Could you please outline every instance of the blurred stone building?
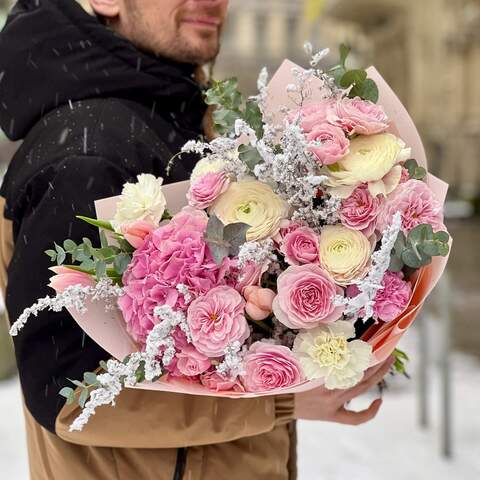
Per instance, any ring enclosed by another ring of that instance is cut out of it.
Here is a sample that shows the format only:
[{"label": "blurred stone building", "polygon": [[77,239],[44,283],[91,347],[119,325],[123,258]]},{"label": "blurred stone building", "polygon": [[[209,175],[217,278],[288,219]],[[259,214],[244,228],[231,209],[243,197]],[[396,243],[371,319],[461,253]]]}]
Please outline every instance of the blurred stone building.
[{"label": "blurred stone building", "polygon": [[[329,45],[335,53],[338,43],[347,42],[353,47],[352,64],[364,66],[374,64],[394,89],[410,111],[420,130],[429,154],[430,169],[451,183],[452,191],[465,198],[472,198],[480,194],[480,98],[477,92],[477,81],[480,77],[480,0],[261,0],[231,0],[231,12],[223,47],[223,52],[217,64],[217,76],[238,75],[245,89],[252,93],[255,87],[256,74],[261,65],[268,65],[272,72],[283,58],[288,57],[304,64],[306,59],[302,52],[302,45],[307,38],[318,48]],[[306,2],[322,3],[321,15],[315,20],[305,18]]]}]

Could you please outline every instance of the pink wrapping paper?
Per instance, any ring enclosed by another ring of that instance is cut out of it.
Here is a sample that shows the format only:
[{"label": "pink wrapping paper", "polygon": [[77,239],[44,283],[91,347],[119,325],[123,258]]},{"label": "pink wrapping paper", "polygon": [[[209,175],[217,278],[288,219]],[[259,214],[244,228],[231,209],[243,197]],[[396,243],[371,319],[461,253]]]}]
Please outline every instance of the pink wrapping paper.
[{"label": "pink wrapping paper", "polygon": [[[371,366],[378,364],[390,355],[406,331],[414,321],[426,298],[438,282],[445,268],[448,257],[435,257],[432,264],[419,271],[410,303],[403,313],[396,319],[391,322],[371,326],[361,338],[372,345],[374,354]],[[105,312],[103,303],[94,302],[88,305],[88,310],[84,315],[71,308],[70,313],[84,331],[97,343],[115,358],[122,360],[129,354],[139,350],[126,331],[124,321],[119,310]],[[427,167],[426,155],[421,139],[415,126],[407,111],[395,94],[373,66],[367,72],[379,85],[381,103],[392,121],[391,132],[397,134],[412,148],[413,156],[419,164]],[[201,395],[240,398],[303,392],[321,386],[324,380],[308,381],[287,389],[278,389],[263,393],[221,392],[214,392],[201,385],[184,380],[163,378],[154,383],[144,383],[132,388]],[[293,67],[302,69],[286,59],[269,83],[269,93],[266,103],[266,112],[272,115],[275,123],[283,123],[284,116],[279,107],[284,106],[294,110],[298,106],[293,95],[287,93],[286,86],[295,81],[291,71]],[[163,186],[169,212],[175,215],[185,204],[189,181]],[[112,220],[119,196],[96,201],[97,218],[104,220]],[[448,187],[446,183],[429,174],[427,182],[439,200],[444,202]],[[314,78],[309,87],[311,95],[307,103],[322,99],[321,81]]]}]

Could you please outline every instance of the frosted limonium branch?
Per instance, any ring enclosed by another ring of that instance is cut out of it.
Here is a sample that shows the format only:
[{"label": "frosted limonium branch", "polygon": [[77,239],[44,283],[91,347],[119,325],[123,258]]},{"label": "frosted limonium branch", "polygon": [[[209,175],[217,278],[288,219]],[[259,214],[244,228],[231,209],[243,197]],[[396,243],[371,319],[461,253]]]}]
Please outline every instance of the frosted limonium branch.
[{"label": "frosted limonium branch", "polygon": [[336,298],[334,302],[338,305],[345,305],[344,315],[358,317],[360,311],[364,309],[363,315],[365,319],[371,318],[373,314],[374,300],[378,291],[382,289],[382,280],[390,264],[391,256],[391,252],[401,228],[401,216],[399,212],[395,212],[391,224],[382,232],[381,248],[372,254],[372,266],[366,278],[356,281],[355,283],[360,292],[357,296],[350,298]]},{"label": "frosted limonium branch", "polygon": [[225,376],[229,376],[231,378],[235,378],[240,375],[244,374],[244,352],[241,344],[238,340],[227,346],[224,352],[225,355],[223,360],[216,368],[217,372],[221,375]]},{"label": "frosted limonium branch", "polygon": [[242,119],[236,119],[234,127],[236,136],[239,137],[244,134],[249,140],[250,143],[254,148],[257,144],[258,140],[255,131]]},{"label": "frosted limonium branch", "polygon": [[251,263],[259,265],[269,264],[270,262],[279,260],[273,252],[274,248],[274,243],[272,239],[267,239],[262,241],[254,241],[246,242],[240,246],[238,257],[238,268],[244,268],[246,264]]},{"label": "frosted limonium branch", "polygon": [[115,307],[112,303],[112,299],[123,295],[124,291],[120,286],[114,285],[111,279],[107,277],[102,277],[95,286],[88,286],[77,284],[68,286],[64,291],[54,296],[47,296],[40,299],[33,305],[25,309],[12,326],[10,330],[10,335],[14,336],[18,335],[19,331],[25,326],[30,316],[37,316],[41,311],[48,310],[58,312],[65,308],[74,308],[81,313],[85,313],[87,309],[85,304],[88,297],[93,301],[105,301],[105,309],[110,310]]},{"label": "frosted limonium branch", "polygon": [[96,408],[103,405],[110,405],[115,406],[115,400],[125,386],[135,386],[139,381],[137,375],[138,370],[143,366],[145,381],[153,381],[162,375],[164,365],[168,365],[172,360],[175,353],[175,347],[174,340],[171,335],[176,326],[188,330],[184,313],[180,311],[175,311],[168,306],[156,306],[154,312],[162,321],[155,325],[148,334],[144,351],[132,353],[125,362],[112,359],[107,362],[107,371],[97,376],[97,380],[100,386],[90,393],[90,397],[81,413],[70,426],[70,431],[81,431],[95,413]]}]

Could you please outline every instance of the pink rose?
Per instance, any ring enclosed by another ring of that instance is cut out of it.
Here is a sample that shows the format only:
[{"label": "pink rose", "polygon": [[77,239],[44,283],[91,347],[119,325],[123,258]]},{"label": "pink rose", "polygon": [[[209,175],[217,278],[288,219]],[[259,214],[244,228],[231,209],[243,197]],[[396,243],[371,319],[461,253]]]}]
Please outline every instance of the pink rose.
[{"label": "pink rose", "polygon": [[341,315],[344,308],[334,306],[333,300],[336,295],[343,295],[343,290],[335,284],[329,275],[317,265],[309,264],[300,266],[291,266],[279,275],[277,281],[278,293],[273,302],[273,311],[277,319],[286,326],[293,329],[308,329],[316,327],[323,323],[336,321]]},{"label": "pink rose", "polygon": [[222,375],[214,369],[206,372],[201,375],[200,379],[201,383],[209,389],[216,392],[232,390],[239,392],[244,391],[244,387],[241,384],[238,378],[232,378]]},{"label": "pink rose", "polygon": [[237,260],[233,260],[233,264],[230,269],[230,276],[227,281],[228,285],[234,288],[243,295],[245,288],[249,286],[260,286],[262,276],[268,269],[268,264],[258,264],[249,261],[239,270]]},{"label": "pink rose", "polygon": [[283,219],[280,224],[280,228],[278,234],[271,238],[277,243],[278,247],[282,242],[286,235],[295,230],[306,225],[302,223],[293,221],[287,219]]},{"label": "pink rose", "polygon": [[304,378],[300,364],[290,349],[284,346],[276,345],[265,342],[255,342],[250,348],[245,357],[245,373],[242,377],[243,384],[248,392],[260,392],[280,388],[286,388],[300,383]]},{"label": "pink rose", "polygon": [[402,166],[401,175],[401,177],[399,183],[404,183],[410,180],[410,176],[408,170]]},{"label": "pink rose", "polygon": [[358,97],[352,99],[347,97],[344,97],[335,103],[331,104],[327,112],[327,116],[328,122],[341,128],[348,134],[372,135],[386,131],[389,126],[388,118],[382,106],[373,103],[369,101],[363,100]]},{"label": "pink rose", "polygon": [[186,376],[192,377],[201,374],[209,369],[211,365],[210,359],[195,349],[192,345],[189,345],[176,354],[177,359],[176,366],[180,373]]},{"label": "pink rose", "polygon": [[326,123],[328,109],[333,102],[330,98],[325,100],[303,106],[299,111],[293,112],[289,115],[289,120],[292,124],[299,113],[300,115],[300,126],[305,133],[310,133],[315,126]]},{"label": "pink rose", "polygon": [[250,330],[244,315],[245,301],[235,289],[227,286],[222,286],[211,289],[203,296],[196,299],[189,306],[187,314],[187,322],[190,328],[193,345],[202,353],[211,357],[219,357],[223,355],[226,347],[237,340],[242,344],[250,336]]},{"label": "pink rose", "polygon": [[150,223],[146,221],[142,220],[138,220],[130,224],[125,224],[121,225],[121,232],[124,236],[127,241],[136,249],[140,248],[142,246],[146,236],[152,232],[156,227]]},{"label": "pink rose", "polygon": [[230,182],[228,177],[222,172],[209,172],[202,176],[192,183],[188,192],[187,197],[190,206],[201,209],[204,209],[208,207],[215,201],[218,196],[226,191]]},{"label": "pink rose", "polygon": [[284,237],[281,245],[280,250],[285,256],[285,260],[291,265],[297,265],[311,263],[318,263],[319,259],[319,238],[316,232],[312,229],[308,227],[301,227],[294,229]]},{"label": "pink rose", "polygon": [[153,312],[156,305],[167,305],[175,309],[187,310],[184,298],[177,289],[177,284],[184,284],[194,298],[204,294],[214,287],[225,284],[225,274],[230,262],[226,260],[220,265],[216,264],[203,237],[209,219],[205,212],[187,207],[178,214],[166,225],[161,226],[145,237],[143,245],[134,252],[131,262],[122,278],[125,292],[117,301],[126,322],[128,331],[135,341],[144,343],[149,332],[158,321]]},{"label": "pink rose", "polygon": [[367,185],[361,185],[355,189],[350,196],[342,201],[339,213],[340,220],[344,226],[361,231],[365,236],[370,237],[375,230],[377,217],[379,213],[381,204],[381,196],[373,197],[370,192]]},{"label": "pink rose", "polygon": [[247,302],[245,310],[252,319],[258,321],[263,320],[269,316],[272,312],[272,303],[276,295],[276,294],[273,290],[256,286],[249,286],[244,289],[243,294]]},{"label": "pink rose", "polygon": [[427,185],[422,181],[411,179],[404,183],[399,184],[397,188],[388,196],[378,216],[377,230],[384,231],[387,226],[391,224],[393,217],[396,212],[400,212],[402,220],[402,231],[406,234],[415,227],[421,224],[430,224],[435,232],[446,229],[443,223],[443,211],[442,204],[435,198],[433,193]]},{"label": "pink rose", "polygon": [[[410,301],[412,293],[412,289],[411,284],[407,281],[403,280],[403,272],[398,273],[387,271],[382,280],[382,288],[378,291],[374,300],[373,313],[374,320],[381,320],[385,322],[389,322],[397,318],[404,310],[408,305]],[[352,285],[347,288],[347,296],[354,297],[360,293],[356,285]]]},{"label": "pink rose", "polygon": [[348,155],[350,142],[341,128],[324,122],[323,124],[317,125],[308,133],[306,137],[309,142],[321,142],[320,146],[309,147],[309,149],[315,156],[321,165],[330,165],[335,163],[346,155]]},{"label": "pink rose", "polygon": [[54,289],[58,293],[64,292],[69,286],[76,285],[89,286],[94,287],[96,283],[93,277],[87,273],[81,272],[62,266],[56,266],[48,268],[56,274],[50,278],[50,282],[48,286]]}]

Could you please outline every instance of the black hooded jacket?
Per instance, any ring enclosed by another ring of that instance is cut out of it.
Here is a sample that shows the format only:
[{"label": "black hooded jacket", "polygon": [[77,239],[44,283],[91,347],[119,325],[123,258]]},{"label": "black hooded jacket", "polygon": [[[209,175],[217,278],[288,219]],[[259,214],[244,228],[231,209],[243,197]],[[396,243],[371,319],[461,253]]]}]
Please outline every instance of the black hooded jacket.
[{"label": "black hooded jacket", "polygon": [[[12,225],[13,245],[11,260],[4,265],[7,274],[6,305],[11,323],[39,298],[54,293],[48,286],[51,262],[44,251],[67,238],[80,242],[84,236],[98,243],[98,230],[76,219],[74,215],[94,216],[94,200],[119,194],[124,183],[135,179],[139,173],[145,172],[164,177],[166,183],[187,179],[196,158],[183,156],[167,177],[165,171],[166,164],[186,140],[198,138],[205,109],[201,89],[193,78],[194,66],[155,57],[140,51],[128,41],[109,30],[88,14],[73,0],[20,0],[13,9],[0,36],[0,126],[11,139],[25,140],[8,168],[0,193],[5,202],[4,217]],[[14,340],[22,388],[27,408],[36,420],[51,432],[55,432],[55,419],[64,402],[58,393],[63,386],[70,385],[67,378],[79,379],[84,371],[93,370],[109,355],[85,335],[66,311],[56,313],[43,311],[37,318],[33,317]]]}]

